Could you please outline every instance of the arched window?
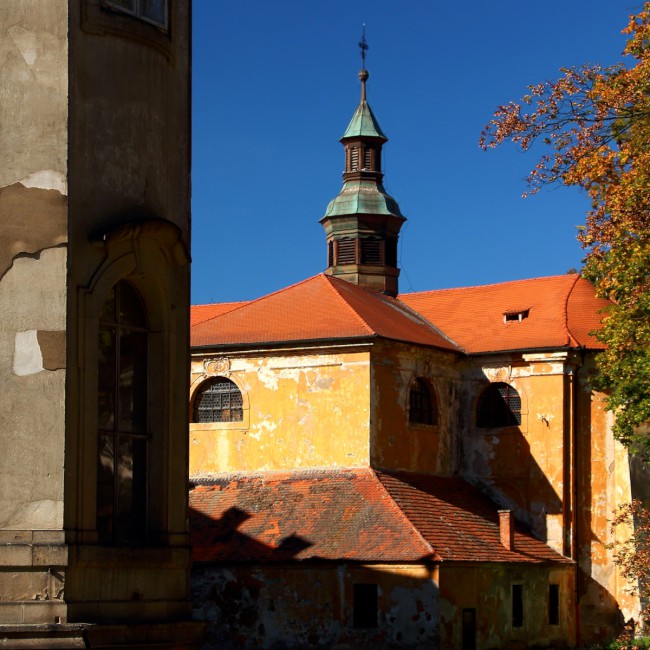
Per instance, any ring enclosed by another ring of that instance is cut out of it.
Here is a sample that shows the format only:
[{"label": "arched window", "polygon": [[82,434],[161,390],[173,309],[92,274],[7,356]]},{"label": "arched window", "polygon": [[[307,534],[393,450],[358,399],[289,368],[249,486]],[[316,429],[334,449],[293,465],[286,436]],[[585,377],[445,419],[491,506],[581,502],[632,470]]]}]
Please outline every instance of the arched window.
[{"label": "arched window", "polygon": [[112,543],[130,543],[142,540],[146,531],[147,511],[147,474],[149,437],[147,417],[148,387],[148,328],[146,311],[140,295],[127,281],[120,281],[112,289],[99,317],[98,401],[97,529],[100,541]]},{"label": "arched window", "polygon": [[234,382],[224,377],[215,377],[204,383],[199,389],[194,402],[193,422],[198,423],[225,422],[238,422],[243,420],[243,401],[241,392]]},{"label": "arched window", "polygon": [[484,390],[479,399],[477,413],[477,426],[484,428],[511,426],[521,425],[521,397],[515,389],[507,383],[499,382],[491,384]]},{"label": "arched window", "polygon": [[427,382],[423,379],[417,378],[411,386],[409,393],[409,422],[415,424],[437,425],[438,421],[438,406],[435,394],[430,388]]}]

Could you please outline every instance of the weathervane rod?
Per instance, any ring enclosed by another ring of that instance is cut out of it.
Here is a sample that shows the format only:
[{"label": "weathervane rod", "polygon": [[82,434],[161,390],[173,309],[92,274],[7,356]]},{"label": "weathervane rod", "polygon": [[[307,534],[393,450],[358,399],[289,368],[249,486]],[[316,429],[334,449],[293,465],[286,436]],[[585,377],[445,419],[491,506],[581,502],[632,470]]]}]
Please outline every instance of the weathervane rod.
[{"label": "weathervane rod", "polygon": [[362,84],[361,96],[361,100],[364,101],[366,100],[366,82],[369,76],[365,66],[366,53],[369,48],[367,44],[366,37],[366,27],[364,22],[363,27],[362,36],[361,40],[358,44],[361,53],[362,63],[362,69],[359,73],[359,78]]}]

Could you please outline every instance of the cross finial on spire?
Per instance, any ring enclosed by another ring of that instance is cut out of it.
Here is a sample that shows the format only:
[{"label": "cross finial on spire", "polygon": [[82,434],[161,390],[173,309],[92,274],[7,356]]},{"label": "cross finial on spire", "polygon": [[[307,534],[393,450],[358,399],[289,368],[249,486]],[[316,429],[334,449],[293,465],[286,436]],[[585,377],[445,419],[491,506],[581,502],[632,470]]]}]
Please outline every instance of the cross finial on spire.
[{"label": "cross finial on spire", "polygon": [[365,63],[366,53],[369,48],[367,44],[365,30],[365,22],[363,25],[362,37],[361,40],[358,44],[361,52],[362,64],[362,69],[359,73],[359,78],[362,84],[361,98],[362,102],[366,100],[366,82],[369,76],[369,74],[365,67]]},{"label": "cross finial on spire", "polygon": [[358,44],[361,52],[362,64],[362,69],[366,70],[365,69],[365,65],[366,53],[369,48],[367,44],[366,37],[366,27],[364,22],[363,27],[361,40]]}]

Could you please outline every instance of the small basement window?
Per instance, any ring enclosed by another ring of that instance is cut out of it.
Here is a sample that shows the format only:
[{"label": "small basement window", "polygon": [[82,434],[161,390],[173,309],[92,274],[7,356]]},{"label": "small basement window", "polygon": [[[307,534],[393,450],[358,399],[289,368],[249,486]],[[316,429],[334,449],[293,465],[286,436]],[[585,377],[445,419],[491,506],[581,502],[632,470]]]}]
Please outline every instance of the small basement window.
[{"label": "small basement window", "polygon": [[560,597],[559,584],[549,584],[548,603],[548,619],[549,625],[558,625],[560,616]]},{"label": "small basement window", "polygon": [[527,319],[529,315],[530,307],[525,309],[511,310],[507,310],[503,312],[503,320],[504,324],[513,321],[521,323],[526,317]]},{"label": "small basement window", "polygon": [[378,585],[373,583],[361,583],[353,585],[353,627],[360,629],[369,629],[376,628],[378,624]]},{"label": "small basement window", "polygon": [[524,618],[523,595],[523,584],[512,584],[512,628],[518,628],[523,627]]}]

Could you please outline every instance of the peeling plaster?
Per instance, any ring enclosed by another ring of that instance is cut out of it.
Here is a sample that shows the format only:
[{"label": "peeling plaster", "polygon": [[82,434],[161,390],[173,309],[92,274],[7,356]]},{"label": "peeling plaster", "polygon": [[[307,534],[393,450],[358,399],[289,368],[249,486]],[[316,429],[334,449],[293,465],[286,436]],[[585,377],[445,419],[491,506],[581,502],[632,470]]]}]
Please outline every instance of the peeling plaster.
[{"label": "peeling plaster", "polygon": [[63,173],[50,169],[44,169],[32,173],[18,182],[27,188],[37,188],[45,190],[56,190],[62,195],[67,195],[67,178]]},{"label": "peeling plaster", "polygon": [[43,365],[43,360],[38,342],[36,329],[16,333],[15,340],[13,366],[14,373],[18,376],[25,376],[35,374],[44,370]]}]

